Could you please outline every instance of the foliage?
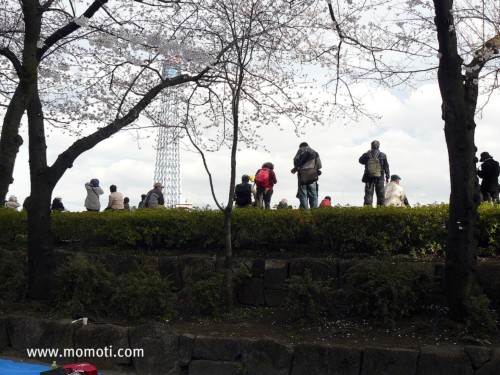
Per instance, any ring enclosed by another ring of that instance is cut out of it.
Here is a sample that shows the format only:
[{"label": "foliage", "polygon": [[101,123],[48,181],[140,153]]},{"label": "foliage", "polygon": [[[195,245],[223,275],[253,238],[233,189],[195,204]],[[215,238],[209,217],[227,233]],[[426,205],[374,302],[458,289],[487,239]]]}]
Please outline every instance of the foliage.
[{"label": "foliage", "polygon": [[[222,316],[226,306],[225,272],[222,270],[215,272],[206,272],[199,281],[188,280],[182,292],[183,298],[194,303],[194,307],[199,313],[217,318]],[[249,267],[244,263],[240,263],[234,268],[233,283],[235,289],[239,287],[244,281],[251,277],[251,273]]]},{"label": "foliage", "polygon": [[466,321],[467,325],[474,329],[485,327],[491,330],[496,330],[497,326],[493,311],[490,308],[490,301],[486,295],[482,294],[476,295],[469,295],[465,300],[465,305],[467,312],[466,317]]},{"label": "foliage", "polygon": [[2,234],[0,237],[0,245],[5,248],[10,248],[15,249],[19,247],[19,245],[27,245],[27,216],[25,211],[18,212],[18,211],[11,209],[0,207],[0,228],[2,228]]},{"label": "foliage", "polygon": [[144,268],[131,273],[125,274],[119,277],[117,285],[112,298],[113,307],[127,316],[134,319],[151,317],[169,319],[177,314],[173,304],[177,297],[170,291],[171,282],[162,278],[158,271]]},{"label": "foliage", "polygon": [[435,288],[432,275],[420,269],[409,267],[410,264],[403,264],[384,261],[375,261],[373,262],[362,262],[355,265],[347,271],[347,303],[352,304],[359,313],[375,318],[376,322],[384,325],[393,324],[395,320],[401,317],[408,316],[413,312],[423,307],[427,301],[435,292]]},{"label": "foliage", "polygon": [[294,318],[302,320],[309,320],[316,321],[325,315],[328,309],[328,299],[332,292],[325,282],[318,281],[314,281],[310,270],[306,268],[304,276],[293,276],[288,282],[286,305],[291,312]]},{"label": "foliage", "polygon": [[56,271],[56,278],[58,286],[56,290],[56,299],[58,308],[67,314],[76,317],[82,316],[86,312],[92,310],[97,311],[102,310],[107,311],[115,283],[114,276],[104,268],[101,264],[92,262],[84,254],[75,254],[70,260]]},{"label": "foliage", "polygon": [[[447,230],[448,205],[430,205],[415,207],[410,209],[390,207],[367,208],[357,207],[337,207],[307,211],[297,210],[265,210],[243,209],[235,210],[232,226],[235,250],[257,250],[263,254],[287,250],[292,252],[304,244],[340,256],[358,254],[387,255],[404,254],[415,257],[444,255]],[[223,212],[204,210],[197,211],[140,209],[135,211],[120,212],[116,211],[97,212],[69,212],[52,216],[54,236],[59,243],[87,249],[105,246],[122,250],[131,249],[158,250],[162,251],[195,249],[216,250],[223,248]],[[500,252],[500,205],[482,205],[479,210],[480,216],[478,232],[480,255],[494,255]],[[0,208],[0,223],[6,234],[0,238],[0,244],[5,247],[12,247],[12,240],[18,246],[26,240],[27,222],[25,213]]]},{"label": "foliage", "polygon": [[0,301],[16,301],[24,298],[27,286],[27,277],[26,272],[23,267],[22,262],[16,261],[15,259],[1,255],[0,262]]}]

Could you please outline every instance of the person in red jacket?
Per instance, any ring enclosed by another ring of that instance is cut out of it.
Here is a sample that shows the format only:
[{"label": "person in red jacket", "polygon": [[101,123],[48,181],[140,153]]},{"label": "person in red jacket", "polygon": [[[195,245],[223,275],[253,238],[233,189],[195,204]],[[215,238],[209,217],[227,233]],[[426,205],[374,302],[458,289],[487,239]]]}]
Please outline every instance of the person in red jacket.
[{"label": "person in red jacket", "polygon": [[325,198],[321,201],[319,206],[320,208],[327,207],[332,207],[331,204],[331,197],[329,196],[325,196]]},{"label": "person in red jacket", "polygon": [[262,208],[271,209],[271,199],[273,192],[273,187],[277,182],[276,175],[274,171],[274,166],[271,162],[267,162],[262,165],[262,168],[257,171],[255,175],[255,183],[257,187],[256,202],[258,208]]}]

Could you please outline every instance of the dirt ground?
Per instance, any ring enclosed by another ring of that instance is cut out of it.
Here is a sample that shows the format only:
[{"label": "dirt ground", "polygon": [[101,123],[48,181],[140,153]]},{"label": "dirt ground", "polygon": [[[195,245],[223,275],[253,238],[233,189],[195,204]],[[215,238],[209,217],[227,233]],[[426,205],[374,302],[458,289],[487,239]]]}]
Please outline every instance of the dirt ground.
[{"label": "dirt ground", "polygon": [[296,344],[301,342],[361,347],[365,346],[378,347],[394,347],[417,348],[427,345],[453,346],[476,345],[489,347],[500,346],[500,331],[480,327],[473,330],[464,325],[448,320],[443,311],[428,311],[416,316],[398,320],[391,326],[383,326],[376,324],[372,320],[359,317],[347,311],[340,311],[334,316],[330,316],[315,322],[301,321],[290,319],[288,312],[282,308],[240,307],[218,319],[209,319],[201,317],[178,317],[169,322],[172,327],[177,334],[188,333],[197,335],[256,338],[273,338],[283,343]]}]

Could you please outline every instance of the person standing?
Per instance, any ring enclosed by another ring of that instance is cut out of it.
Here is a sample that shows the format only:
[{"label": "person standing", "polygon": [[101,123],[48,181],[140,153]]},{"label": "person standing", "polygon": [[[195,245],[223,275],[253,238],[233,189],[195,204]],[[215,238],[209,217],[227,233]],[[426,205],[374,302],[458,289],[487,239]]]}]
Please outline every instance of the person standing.
[{"label": "person standing", "polygon": [[155,208],[164,207],[164,197],[162,191],[163,187],[161,183],[159,182],[158,182],[154,184],[153,189],[148,192],[145,199],[144,203],[144,207],[147,208]]},{"label": "person standing", "polygon": [[99,185],[99,180],[95,178],[84,184],[87,191],[87,196],[85,200],[84,206],[86,207],[87,211],[100,211],[100,203],[99,196],[105,193]]},{"label": "person standing", "polygon": [[305,209],[314,208],[318,208],[318,179],[321,174],[322,163],[319,155],[316,151],[309,147],[308,143],[302,142],[293,160],[294,164],[294,167],[291,171],[292,175],[298,172],[298,196],[300,203],[300,208]]},{"label": "person standing", "polygon": [[235,192],[234,199],[236,203],[236,208],[242,208],[247,207],[252,205],[252,187],[250,183],[249,184],[250,178],[246,173],[241,179],[242,182],[235,187]]},{"label": "person standing", "polygon": [[109,198],[108,205],[106,209],[110,209],[123,210],[124,208],[124,198],[122,193],[121,192],[117,192],[117,188],[116,185],[111,185],[110,188],[110,193]]},{"label": "person standing", "polygon": [[476,174],[481,178],[482,178],[480,190],[481,190],[483,200],[492,203],[498,203],[499,199],[499,184],[498,179],[500,172],[500,166],[498,162],[494,160],[492,156],[487,152],[482,152],[480,155],[480,159],[481,165]]},{"label": "person standing", "polygon": [[375,190],[377,197],[377,205],[380,206],[384,205],[385,199],[384,179],[386,183],[388,183],[390,174],[388,161],[386,154],[379,150],[380,142],[376,140],[371,142],[371,148],[359,158],[359,163],[365,165],[364,175],[363,173],[362,181],[365,185],[364,206],[372,206],[373,200],[373,195]]},{"label": "person standing", "polygon": [[273,192],[273,186],[277,183],[277,179],[274,170],[274,166],[272,162],[267,162],[262,165],[262,168],[257,171],[255,175],[255,183],[257,187],[256,202],[256,206],[261,208],[271,209],[271,199]]},{"label": "person standing", "polygon": [[401,178],[397,175],[392,175],[390,179],[391,181],[385,188],[385,206],[389,206],[404,207],[402,206],[410,207],[406,194],[405,190],[400,184]]}]

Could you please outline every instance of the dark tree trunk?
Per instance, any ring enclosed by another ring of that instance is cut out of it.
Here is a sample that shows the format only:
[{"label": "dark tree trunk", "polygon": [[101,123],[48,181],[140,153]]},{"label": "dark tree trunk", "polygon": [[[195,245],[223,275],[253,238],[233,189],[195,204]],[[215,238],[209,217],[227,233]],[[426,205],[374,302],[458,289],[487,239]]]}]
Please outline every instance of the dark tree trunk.
[{"label": "dark tree trunk", "polygon": [[453,318],[462,318],[467,312],[465,306],[466,298],[477,293],[476,266],[478,207],[480,202],[476,170],[476,149],[474,141],[475,129],[475,123],[474,118],[478,94],[477,83],[477,76],[479,72],[466,76],[462,74],[462,60],[458,53],[452,13],[453,1],[449,0],[435,0],[436,23],[438,36],[440,57],[438,78],[442,99],[442,116],[445,123],[445,134],[449,158],[451,188],[445,273],[446,292],[451,314]]},{"label": "dark tree trunk", "polygon": [[29,297],[35,299],[45,299],[50,298],[52,293],[55,268],[53,249],[53,238],[51,228],[51,216],[50,205],[52,193],[57,181],[53,181],[49,176],[46,155],[46,148],[43,113],[38,92],[36,88],[27,108],[29,128],[29,143],[31,190],[29,202],[27,206],[28,216],[28,253],[29,275]]},{"label": "dark tree trunk", "polygon": [[15,55],[11,52],[2,53],[10,60],[16,71],[19,79],[19,83],[9,104],[3,121],[0,142],[0,199],[4,199],[9,190],[9,186],[13,181],[13,173],[16,157],[23,142],[22,138],[19,134],[19,130],[22,117],[33,92],[36,81],[38,64],[36,53],[37,53],[37,43],[40,37],[41,21],[41,14],[38,10],[38,1],[34,0],[24,0],[22,6],[25,23],[24,45],[22,57],[22,61],[19,61]]}]

